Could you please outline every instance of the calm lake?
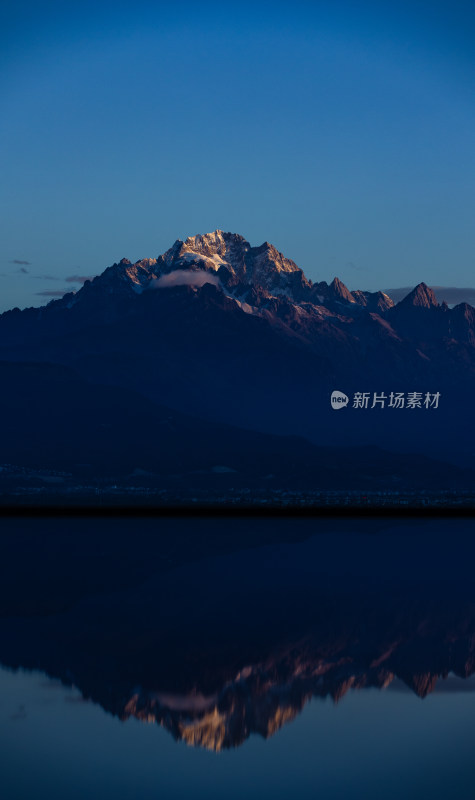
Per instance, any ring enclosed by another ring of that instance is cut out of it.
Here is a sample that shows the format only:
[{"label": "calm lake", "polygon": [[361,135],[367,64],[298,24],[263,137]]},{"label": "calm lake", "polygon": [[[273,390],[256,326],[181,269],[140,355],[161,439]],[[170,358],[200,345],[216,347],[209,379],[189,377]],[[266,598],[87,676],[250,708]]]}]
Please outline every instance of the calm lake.
[{"label": "calm lake", "polygon": [[4,798],[206,798],[459,798],[471,796],[475,775],[473,740],[475,733],[475,520],[308,519],[2,519],[0,529],[0,797]]}]

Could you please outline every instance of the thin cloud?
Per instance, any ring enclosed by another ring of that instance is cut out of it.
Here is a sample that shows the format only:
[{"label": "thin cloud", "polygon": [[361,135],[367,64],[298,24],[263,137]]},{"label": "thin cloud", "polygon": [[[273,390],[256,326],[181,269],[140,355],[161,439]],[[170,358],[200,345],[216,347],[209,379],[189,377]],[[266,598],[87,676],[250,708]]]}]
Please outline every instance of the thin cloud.
[{"label": "thin cloud", "polygon": [[96,276],[88,275],[87,276],[81,275],[73,275],[66,278],[66,282],[71,283],[78,283],[83,284],[87,281],[90,280],[94,280],[92,279]]},{"label": "thin cloud", "polygon": [[42,291],[34,293],[38,296],[51,297],[63,297],[64,295],[69,293],[68,290],[57,290],[53,291]]},{"label": "thin cloud", "polygon": [[219,287],[220,283],[219,278],[215,275],[203,270],[176,270],[171,273],[164,275],[157,279],[151,281],[150,288],[156,289],[160,289],[184,285],[188,285],[198,287],[202,287],[204,284],[209,283]]},{"label": "thin cloud", "polygon": [[413,286],[409,287],[404,287],[388,289],[381,290],[386,294],[396,303],[397,303],[405,297],[412,291],[414,287]]},{"label": "thin cloud", "polygon": [[9,263],[19,265],[31,266],[31,262],[25,260],[14,259],[9,261]]},{"label": "thin cloud", "polygon": [[21,706],[19,711],[11,715],[10,716],[10,720],[14,721],[23,720],[27,718],[27,716],[26,711],[25,711],[23,706]]},{"label": "thin cloud", "polygon": [[10,714],[10,719],[13,720],[22,720],[27,718],[26,707],[24,704],[21,704],[17,706],[16,712],[11,715]]},{"label": "thin cloud", "polygon": [[18,273],[25,274],[29,274],[29,270],[24,267],[20,267],[17,271]]},{"label": "thin cloud", "polygon": [[47,275],[32,275],[32,277],[36,279],[52,281],[57,281],[61,279],[57,276]]},{"label": "thin cloud", "polygon": [[431,286],[437,298],[440,303],[444,301],[450,305],[454,305],[465,302],[471,305],[475,305],[475,288],[463,288],[451,287]]}]

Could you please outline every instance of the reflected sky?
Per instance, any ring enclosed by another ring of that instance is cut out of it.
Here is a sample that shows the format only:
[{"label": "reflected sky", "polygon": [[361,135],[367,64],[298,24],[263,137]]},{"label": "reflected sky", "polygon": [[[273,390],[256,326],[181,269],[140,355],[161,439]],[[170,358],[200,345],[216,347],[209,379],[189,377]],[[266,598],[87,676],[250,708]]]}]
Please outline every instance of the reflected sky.
[{"label": "reflected sky", "polygon": [[[269,740],[253,737],[244,747],[217,754],[175,743],[163,729],[133,720],[123,723],[94,704],[78,702],[79,692],[61,687],[49,688],[38,673],[0,671],[0,724],[3,797],[10,798],[157,797],[219,797],[305,798],[320,795],[326,798],[365,797],[369,798],[464,797],[474,778],[472,751],[475,705],[474,692],[455,694],[435,693],[422,702],[410,692],[351,692],[341,704],[318,700],[312,701],[294,723]],[[23,716],[17,714],[21,705]]]},{"label": "reflected sky", "polygon": [[0,747],[2,797],[128,797],[143,796],[182,797],[189,793],[205,797],[313,797],[317,791],[325,797],[463,797],[474,776],[471,756],[475,695],[475,580],[472,576],[474,521],[306,520],[54,520],[3,520],[1,533],[0,632]]}]

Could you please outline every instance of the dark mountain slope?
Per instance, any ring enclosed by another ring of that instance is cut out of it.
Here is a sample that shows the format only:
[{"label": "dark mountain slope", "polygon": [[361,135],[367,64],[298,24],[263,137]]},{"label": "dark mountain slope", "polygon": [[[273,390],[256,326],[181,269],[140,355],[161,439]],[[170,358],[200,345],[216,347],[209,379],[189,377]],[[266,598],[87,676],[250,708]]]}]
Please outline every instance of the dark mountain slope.
[{"label": "dark mountain slope", "polygon": [[173,480],[187,490],[194,485],[212,488],[224,484],[223,473],[232,481],[232,485],[253,488],[382,488],[397,489],[419,487],[450,489],[469,486],[473,478],[464,471],[422,457],[411,459],[372,448],[353,449],[319,448],[298,437],[269,436],[183,415],[159,405],[130,390],[85,382],[69,369],[41,363],[22,364],[0,363],[0,378],[3,389],[0,399],[0,464],[10,464],[31,469],[65,471],[77,479],[122,479],[144,472],[151,474],[146,479],[154,485],[168,485]]}]

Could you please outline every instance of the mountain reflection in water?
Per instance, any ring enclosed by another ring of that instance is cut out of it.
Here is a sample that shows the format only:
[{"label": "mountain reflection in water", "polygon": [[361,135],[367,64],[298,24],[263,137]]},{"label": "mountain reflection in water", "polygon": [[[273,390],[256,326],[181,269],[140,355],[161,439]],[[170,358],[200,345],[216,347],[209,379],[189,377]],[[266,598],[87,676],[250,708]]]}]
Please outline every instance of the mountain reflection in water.
[{"label": "mountain reflection in water", "polygon": [[296,717],[312,697],[340,699],[350,690],[406,685],[422,699],[451,674],[464,680],[475,672],[475,580],[471,568],[475,552],[474,521],[302,520],[4,520],[0,536],[0,664],[40,670],[68,685],[75,685],[83,696],[123,720],[131,717],[160,724],[177,740],[216,751],[241,745],[253,732],[267,738]]}]

